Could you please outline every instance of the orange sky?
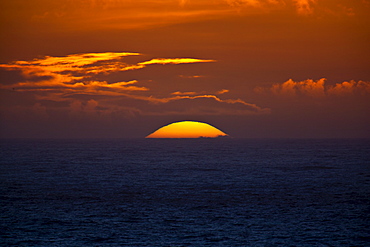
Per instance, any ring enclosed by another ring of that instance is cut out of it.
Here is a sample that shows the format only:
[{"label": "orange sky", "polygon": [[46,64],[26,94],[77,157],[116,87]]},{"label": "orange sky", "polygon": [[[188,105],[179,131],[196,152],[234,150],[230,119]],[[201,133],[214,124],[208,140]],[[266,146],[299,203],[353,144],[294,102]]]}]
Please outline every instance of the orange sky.
[{"label": "orange sky", "polygon": [[0,137],[80,138],[99,137],[144,137],[158,128],[172,122],[187,120],[207,122],[236,137],[370,137],[370,61],[370,0],[147,0],[13,0],[0,2],[1,22],[0,83]]}]

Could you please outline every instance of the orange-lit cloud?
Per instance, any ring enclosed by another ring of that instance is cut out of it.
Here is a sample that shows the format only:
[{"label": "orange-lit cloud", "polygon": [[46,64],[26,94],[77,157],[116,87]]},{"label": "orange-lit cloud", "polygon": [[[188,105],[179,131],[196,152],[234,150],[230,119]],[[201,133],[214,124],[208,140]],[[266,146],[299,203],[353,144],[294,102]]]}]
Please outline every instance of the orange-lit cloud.
[{"label": "orange-lit cloud", "polygon": [[189,79],[203,78],[207,76],[199,75],[179,75],[179,77]]},{"label": "orange-lit cloud", "polygon": [[[128,91],[145,91],[150,90],[145,87],[131,86],[133,84],[138,83],[138,81],[134,80],[133,81],[125,82],[108,83],[105,81],[87,81],[70,84],[71,83],[66,83],[55,81],[26,82],[22,82],[4,86],[1,86],[1,88],[6,89],[10,89],[18,91],[47,91],[64,90],[65,92],[72,93],[72,92],[79,93],[84,92],[82,93],[99,94],[103,95],[106,94],[119,94],[119,92]],[[110,91],[110,93],[107,92]]]},{"label": "orange-lit cloud", "polygon": [[338,83],[333,86],[328,87],[327,92],[327,94],[332,95],[340,96],[353,95],[363,95],[370,94],[370,82],[362,81],[356,81],[352,80],[348,82],[347,81],[340,83]]},{"label": "orange-lit cloud", "polygon": [[127,90],[131,91],[140,90],[148,90],[147,88],[127,85],[137,83],[137,81],[108,83],[105,81],[98,81],[90,79],[97,74],[110,74],[115,72],[119,72],[131,70],[142,69],[148,65],[159,64],[178,64],[197,63],[214,62],[214,60],[206,60],[191,58],[178,58],[172,59],[160,58],[142,62],[135,64],[128,64],[123,62],[122,58],[128,56],[139,56],[139,53],[119,53],[108,52],[104,53],[96,53],[74,54],[62,57],[53,57],[49,56],[29,61],[18,61],[7,64],[0,64],[0,68],[8,70],[18,70],[22,72],[23,76],[27,79],[34,79],[30,81],[19,82],[12,84],[0,86],[2,88],[11,88],[17,90],[43,90],[55,88],[84,89],[88,91],[92,88],[95,90],[100,89],[104,89]]},{"label": "orange-lit cloud", "polygon": [[190,58],[159,58],[157,59],[152,59],[152,60],[139,63],[138,65],[144,65],[161,64],[163,65],[168,64],[179,64],[196,63],[215,62],[215,60],[206,60]]},{"label": "orange-lit cloud", "polygon": [[175,95],[195,95],[198,93],[196,92],[183,92],[177,91],[170,94]]},{"label": "orange-lit cloud", "polygon": [[320,97],[324,96],[325,92],[324,91],[324,87],[325,79],[321,79],[317,81],[310,80],[310,79],[303,81],[299,82],[295,82],[291,79],[281,84],[276,84],[272,86],[271,91],[275,94],[280,95],[295,96],[299,94],[308,95],[314,97]]},{"label": "orange-lit cloud", "polygon": [[[0,89],[16,92],[31,93],[36,101],[63,102],[69,102],[71,112],[82,111],[91,114],[99,109],[100,114],[109,114],[113,108],[145,115],[186,114],[216,115],[221,114],[255,114],[268,113],[268,109],[264,109],[239,99],[222,99],[217,96],[229,92],[226,88],[212,93],[191,91],[183,92],[175,92],[166,97],[153,94],[148,86],[139,86],[141,82],[137,80],[123,81],[108,81],[109,75],[123,73],[129,70],[143,69],[150,65],[189,64],[215,62],[215,60],[191,58],[155,58],[150,60],[132,64],[125,63],[124,58],[128,56],[140,56],[140,53],[120,53],[108,52],[104,53],[94,53],[74,54],[62,57],[53,57],[49,56],[28,61],[17,61],[7,64],[0,64],[0,68],[7,70],[19,70],[26,80],[18,82],[1,84]],[[37,109],[41,112],[44,106],[36,102]],[[130,107],[124,106],[120,101],[125,98],[124,105],[129,103]],[[107,80],[102,80],[102,77],[107,77]]]},{"label": "orange-lit cloud", "polygon": [[230,91],[227,89],[223,89],[215,93],[218,94],[222,94],[227,93]]},{"label": "orange-lit cloud", "polygon": [[[199,95],[207,93],[205,92],[192,92],[194,91],[184,92],[177,91],[170,94],[175,95]],[[221,89],[223,90],[220,90],[216,92],[212,93],[213,94],[218,95],[222,94],[227,93],[230,91],[226,89]]]},{"label": "orange-lit cloud", "polygon": [[161,64],[177,64],[198,63],[215,62],[215,60],[209,60],[190,58],[158,58],[136,64],[129,64],[122,62],[121,58],[128,56],[137,56],[142,54],[136,53],[118,53],[108,52],[106,53],[95,53],[75,54],[62,57],[55,57],[47,56],[43,58],[30,61],[18,61],[8,64],[0,64],[0,68],[11,70],[21,70],[24,75],[28,77],[41,76],[54,76],[58,75],[64,77],[63,82],[69,82],[78,79],[86,78],[88,76],[76,77],[71,76],[72,72],[77,72],[89,75],[89,74],[110,73],[121,71],[140,69],[144,68],[146,65]]},{"label": "orange-lit cloud", "polygon": [[333,85],[325,85],[326,80],[327,79],[323,78],[315,81],[311,79],[296,82],[291,79],[283,83],[279,84],[274,84],[269,88],[265,88],[259,87],[255,88],[255,92],[260,93],[267,92],[269,91],[275,95],[282,96],[294,97],[299,96],[307,96],[316,98],[320,98],[334,95],[338,96],[355,95],[355,94],[360,95],[370,94],[370,82],[362,81],[356,81],[358,82],[352,80],[348,82],[347,81]]},{"label": "orange-lit cloud", "polygon": [[300,14],[304,15],[308,15],[313,13],[314,5],[317,1],[318,0],[293,0],[297,8],[297,12]]},{"label": "orange-lit cloud", "polygon": [[139,53],[117,52],[107,52],[103,53],[93,53],[75,54],[69,55],[62,57],[55,57],[47,56],[42,59],[36,59],[32,61],[17,61],[16,64],[25,65],[30,65],[51,66],[61,66],[61,68],[68,66],[74,67],[75,66],[83,66],[92,64],[101,61],[107,61],[117,59],[128,56],[134,56],[141,55]]},{"label": "orange-lit cloud", "polygon": [[[72,83],[76,81],[89,78],[94,74],[104,73],[106,74],[119,71],[124,71],[143,68],[143,65],[130,65],[122,62],[121,60],[123,57],[135,55],[141,55],[138,53],[116,53],[108,52],[106,53],[95,53],[75,54],[62,57],[55,57],[47,56],[43,58],[36,59],[29,61],[18,61],[8,64],[0,64],[0,67],[8,70],[20,70],[27,79],[34,78],[50,77],[50,79],[41,81],[39,84],[47,84],[51,86],[60,84],[61,83]],[[18,83],[12,86],[15,88],[26,85]],[[32,84],[37,85],[37,82]]]},{"label": "orange-lit cloud", "polygon": [[139,56],[139,53],[117,52],[107,52],[105,53],[94,53],[74,54],[62,57],[54,57],[48,56],[28,61],[18,61],[7,64],[0,64],[0,68],[8,70],[20,70],[26,81],[0,85],[0,88],[8,90],[42,92],[50,91],[49,97],[55,100],[62,95],[82,94],[97,95],[119,95],[128,91],[148,91],[149,89],[145,87],[134,85],[140,83],[136,80],[125,82],[115,82],[99,81],[93,78],[98,74],[108,75],[115,72],[120,72],[129,70],[144,69],[147,65],[158,64],[170,64],[193,63],[213,61],[214,60],[191,59],[187,58],[165,59],[164,58],[154,59],[136,64],[128,64],[123,62],[122,59],[127,56]]}]

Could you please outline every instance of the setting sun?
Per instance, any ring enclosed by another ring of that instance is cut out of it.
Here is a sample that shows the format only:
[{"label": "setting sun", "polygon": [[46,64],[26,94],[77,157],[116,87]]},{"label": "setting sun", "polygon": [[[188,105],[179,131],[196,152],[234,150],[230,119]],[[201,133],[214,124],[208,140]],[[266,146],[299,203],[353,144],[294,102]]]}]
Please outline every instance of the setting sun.
[{"label": "setting sun", "polygon": [[183,121],[179,122],[175,122],[160,128],[145,138],[199,138],[203,137],[210,138],[214,138],[222,136],[228,136],[227,134],[216,128],[208,124],[194,121]]},{"label": "setting sun", "polygon": [[[227,135],[220,130],[224,129],[234,138],[370,138],[370,76],[369,72],[370,0],[146,0],[31,0],[0,0],[1,31],[0,42],[3,48],[0,60],[0,139],[25,138],[88,138],[145,138],[157,138],[165,132],[164,138],[195,138],[201,136],[212,138],[219,135]],[[218,128],[204,124],[205,130],[198,130],[197,120],[213,124]],[[167,125],[183,120],[196,120],[193,124]]]}]

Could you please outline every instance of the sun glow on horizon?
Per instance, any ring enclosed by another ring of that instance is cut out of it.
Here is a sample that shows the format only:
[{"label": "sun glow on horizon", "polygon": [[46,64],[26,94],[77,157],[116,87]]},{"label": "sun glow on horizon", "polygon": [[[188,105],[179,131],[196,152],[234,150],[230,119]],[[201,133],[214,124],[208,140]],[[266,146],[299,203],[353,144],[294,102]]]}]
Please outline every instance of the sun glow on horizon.
[{"label": "sun glow on horizon", "polygon": [[229,136],[227,134],[209,124],[200,122],[192,121],[182,121],[178,122],[172,123],[160,128],[146,137],[147,138],[199,138],[203,137],[208,138],[213,138]]}]

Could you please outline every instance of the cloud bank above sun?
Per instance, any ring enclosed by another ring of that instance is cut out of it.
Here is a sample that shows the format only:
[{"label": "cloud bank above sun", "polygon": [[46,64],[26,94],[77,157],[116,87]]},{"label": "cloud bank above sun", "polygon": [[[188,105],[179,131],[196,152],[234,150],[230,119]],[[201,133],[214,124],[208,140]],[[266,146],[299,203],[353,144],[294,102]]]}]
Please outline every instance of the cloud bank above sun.
[{"label": "cloud bank above sun", "polygon": [[[9,81],[0,85],[0,89],[16,96],[28,98],[28,103],[36,114],[48,118],[55,112],[63,112],[69,116],[86,115],[104,118],[118,115],[130,118],[136,116],[243,116],[271,114],[271,107],[262,107],[238,98],[229,97],[233,93],[228,89],[220,88],[216,91],[212,85],[209,91],[195,91],[190,87],[185,91],[169,91],[165,94],[163,90],[153,89],[154,85],[159,85],[153,80],[142,80],[133,78],[123,81],[117,79],[125,77],[125,73],[146,70],[150,67],[157,66],[156,70],[165,71],[172,70],[176,66],[197,66],[204,64],[218,62],[212,59],[188,58],[151,58],[142,60],[143,54],[131,52],[105,52],[103,53],[83,53],[57,57],[52,55],[27,61],[16,61],[5,64],[0,64],[0,69],[11,72],[19,72],[24,79],[11,82]],[[282,83],[275,83],[268,87],[255,87],[253,90],[256,95],[289,99],[296,97],[308,96],[317,100],[332,100],[339,97],[365,97],[370,94],[370,83],[366,81],[346,81],[326,86],[326,78],[317,80],[295,81],[291,79]],[[207,76],[200,75],[186,76],[178,73],[177,77],[189,83],[195,80],[206,80]],[[8,111],[16,112],[21,110],[28,111],[29,106],[21,108],[8,108]],[[138,62],[126,61],[130,57],[135,58]],[[169,87],[168,81],[165,87]],[[189,71],[187,67],[184,71]]]},{"label": "cloud bank above sun", "polygon": [[15,137],[142,137],[156,126],[185,119],[193,119],[223,127],[234,137],[360,137],[369,136],[369,44],[370,0],[168,0],[133,1],[123,0],[17,0],[0,2],[2,29],[1,43],[3,48],[0,60],[0,136]]},{"label": "cloud bank above sun", "polygon": [[[213,59],[170,57],[151,58],[137,52],[104,52],[102,53],[84,53],[61,56],[47,56],[30,60],[22,60],[0,64],[0,70],[17,76],[0,84],[0,92],[4,102],[17,102],[13,104],[4,104],[0,106],[2,118],[6,121],[15,121],[12,119],[23,119],[22,122],[45,122],[54,125],[58,122],[81,125],[100,124],[100,126],[108,126],[114,122],[122,122],[143,117],[153,117],[173,119],[180,118],[218,118],[247,117],[257,119],[266,116],[284,112],[297,116],[335,116],[340,117],[344,115],[360,118],[369,104],[370,81],[352,80],[328,84],[326,77],[316,80],[308,79],[300,81],[290,79],[284,82],[276,82],[265,86],[251,87],[249,91],[241,92],[224,88],[225,84],[219,88],[213,86],[211,76],[200,74],[201,69],[196,70],[197,74],[191,74],[192,68],[219,63]],[[187,123],[177,124],[159,130],[147,137],[151,138],[190,138],[222,136],[226,134],[209,126]],[[253,96],[256,103],[249,103],[248,97],[239,98],[240,93]],[[205,82],[209,90],[198,90],[200,82]],[[176,79],[182,85],[181,89],[171,81]],[[171,76],[160,80],[164,72]],[[279,122],[272,121],[269,128]]]},{"label": "cloud bank above sun", "polygon": [[209,124],[200,122],[192,121],[182,121],[180,122],[175,122],[160,128],[146,137],[147,138],[205,138],[211,138],[224,137],[228,135],[215,127]]},{"label": "cloud bank above sun", "polygon": [[[150,67],[161,65],[156,70],[163,70],[165,66],[170,66],[164,70],[172,70],[171,66],[191,65],[195,66],[200,64],[217,62],[211,59],[189,58],[153,58],[143,61],[139,59],[144,55],[139,53],[125,52],[107,52],[103,53],[89,53],[73,54],[59,57],[53,56],[47,56],[27,61],[16,61],[6,64],[0,64],[0,68],[9,71],[21,72],[23,80],[1,84],[0,89],[11,91],[15,93],[29,95],[35,99],[34,105],[38,108],[51,104],[47,102],[59,102],[59,106],[65,105],[56,109],[54,103],[54,110],[65,110],[71,112],[76,112],[76,107],[83,109],[89,109],[89,114],[95,112],[100,115],[123,114],[128,116],[135,115],[219,115],[223,114],[233,115],[265,114],[270,110],[262,108],[252,103],[248,103],[242,100],[224,97],[230,91],[226,89],[203,91],[198,92],[193,90],[183,92],[179,91],[173,91],[166,94],[160,91],[152,90],[150,85],[157,84],[152,80],[140,80],[134,79],[123,81],[117,79],[125,77],[125,73],[144,70]],[[187,81],[195,80],[204,76],[191,76],[184,78],[178,75],[182,80]],[[137,62],[125,62],[129,57],[136,58]]]}]

